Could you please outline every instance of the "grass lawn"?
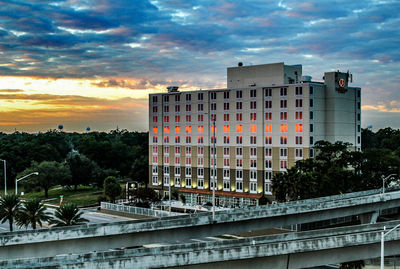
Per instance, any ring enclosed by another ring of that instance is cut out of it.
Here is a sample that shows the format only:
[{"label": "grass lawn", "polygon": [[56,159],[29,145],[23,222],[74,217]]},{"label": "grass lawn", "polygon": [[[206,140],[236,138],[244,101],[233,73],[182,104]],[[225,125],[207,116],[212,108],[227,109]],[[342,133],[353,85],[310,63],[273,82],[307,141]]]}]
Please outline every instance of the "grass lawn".
[{"label": "grass lawn", "polygon": [[78,188],[75,192],[72,187],[72,189],[62,188],[61,186],[57,186],[49,190],[49,198],[45,198],[44,191],[38,192],[25,193],[21,198],[25,199],[34,198],[38,198],[45,201],[45,202],[50,204],[59,205],[60,201],[60,195],[63,195],[63,203],[68,203],[68,202],[77,204],[79,206],[84,206],[96,204],[98,203],[98,196],[103,195],[103,190],[95,187],[87,186],[78,186]]}]

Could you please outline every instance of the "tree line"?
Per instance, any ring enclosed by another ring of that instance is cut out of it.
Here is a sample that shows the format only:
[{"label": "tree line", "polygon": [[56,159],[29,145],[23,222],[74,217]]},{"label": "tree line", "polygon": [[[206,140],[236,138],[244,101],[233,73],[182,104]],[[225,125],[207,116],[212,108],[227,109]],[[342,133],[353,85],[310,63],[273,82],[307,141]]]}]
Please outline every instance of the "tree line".
[{"label": "tree line", "polygon": [[[392,174],[396,174],[398,179],[400,174],[400,130],[386,128],[380,130],[375,133],[368,129],[362,129],[362,151],[356,151],[350,150],[351,145],[341,142],[331,143],[324,141],[318,141],[314,147],[317,156],[313,158],[297,161],[295,165],[286,171],[275,174],[272,181],[272,189],[277,201],[282,201],[297,200],[371,189],[382,187],[382,178]],[[391,184],[390,179],[386,184]],[[396,180],[395,176],[391,180]]]},{"label": "tree line", "polygon": [[[106,178],[110,176],[140,181],[146,184],[148,180],[148,132],[129,132],[125,130],[114,130],[110,132],[69,133],[51,130],[46,132],[33,134],[16,132],[9,134],[0,133],[0,159],[6,160],[7,168],[7,184],[9,188],[14,187],[15,179],[33,172],[39,172],[39,176],[32,176],[18,183],[24,186],[25,190],[32,191],[43,189],[48,198],[48,190],[55,185],[61,185],[76,189],[78,185],[93,185],[101,188]],[[0,186],[4,186],[4,170],[0,164]]]}]

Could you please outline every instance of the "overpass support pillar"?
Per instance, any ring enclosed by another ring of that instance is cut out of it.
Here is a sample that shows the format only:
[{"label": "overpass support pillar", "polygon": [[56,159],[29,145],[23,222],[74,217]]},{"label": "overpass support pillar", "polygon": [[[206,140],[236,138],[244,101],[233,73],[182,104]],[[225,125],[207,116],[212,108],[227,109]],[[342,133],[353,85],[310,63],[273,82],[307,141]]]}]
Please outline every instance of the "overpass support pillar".
[{"label": "overpass support pillar", "polygon": [[363,224],[375,224],[377,221],[378,215],[379,217],[379,213],[377,210],[376,212],[372,212],[366,213],[359,215],[359,217],[362,225]]}]

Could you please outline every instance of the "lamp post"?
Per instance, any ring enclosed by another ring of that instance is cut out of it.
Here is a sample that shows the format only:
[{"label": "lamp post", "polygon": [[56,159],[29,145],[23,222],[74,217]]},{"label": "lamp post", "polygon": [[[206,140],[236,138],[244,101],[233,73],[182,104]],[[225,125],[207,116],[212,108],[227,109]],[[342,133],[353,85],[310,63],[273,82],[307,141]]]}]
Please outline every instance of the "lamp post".
[{"label": "lamp post", "polygon": [[0,161],[3,161],[4,163],[4,180],[5,184],[4,182],[5,185],[4,194],[7,195],[7,187],[6,178],[7,180],[6,175],[6,160],[0,159]]},{"label": "lamp post", "polygon": [[380,268],[383,269],[384,269],[384,237],[396,229],[400,226],[400,224],[398,224],[387,232],[385,234],[386,228],[386,226],[384,226],[384,228],[382,232],[381,233],[381,259]]},{"label": "lamp post", "polygon": [[383,177],[382,175],[382,194],[385,194],[385,184],[386,180],[387,180],[392,177],[397,175],[395,174],[391,174],[386,177]]},{"label": "lamp post", "polygon": [[20,178],[15,180],[15,194],[18,195],[17,186],[17,185],[19,181],[28,177],[32,175],[37,175],[40,173],[36,172],[32,172],[34,173],[31,173]]}]

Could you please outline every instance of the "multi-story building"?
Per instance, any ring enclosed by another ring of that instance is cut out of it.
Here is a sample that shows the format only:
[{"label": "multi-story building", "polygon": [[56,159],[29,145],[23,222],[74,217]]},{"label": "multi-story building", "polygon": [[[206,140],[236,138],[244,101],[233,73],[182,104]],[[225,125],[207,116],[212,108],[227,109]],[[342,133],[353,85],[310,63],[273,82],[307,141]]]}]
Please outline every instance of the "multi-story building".
[{"label": "multi-story building", "polygon": [[316,141],[323,140],[332,142],[342,141],[351,143],[355,149],[360,149],[361,141],[360,119],[361,115],[360,99],[360,88],[348,87],[352,75],[337,71],[324,73],[323,82],[313,82],[309,76],[302,77],[302,66],[280,63],[250,66],[243,66],[240,62],[238,67],[227,68],[227,84],[229,88],[179,92],[177,87],[169,87],[167,93],[151,94],[149,98],[149,156],[150,186],[168,196],[168,183],[175,190],[185,195],[189,202],[203,204],[212,200],[212,177],[216,178],[216,204],[227,206],[253,204],[263,195],[271,196],[271,182],[274,172],[284,171],[298,160],[313,157],[313,146]]}]

